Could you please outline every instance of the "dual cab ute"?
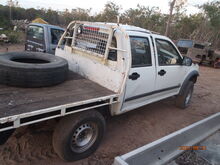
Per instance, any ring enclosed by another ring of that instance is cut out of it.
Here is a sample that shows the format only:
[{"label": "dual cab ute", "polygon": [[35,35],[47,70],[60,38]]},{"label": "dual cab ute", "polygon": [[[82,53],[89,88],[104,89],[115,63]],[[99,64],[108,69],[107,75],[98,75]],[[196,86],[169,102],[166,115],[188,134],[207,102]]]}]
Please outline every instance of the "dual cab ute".
[{"label": "dual cab ute", "polygon": [[[179,51],[170,39],[164,36],[152,33],[145,29],[133,26],[110,23],[96,23],[75,21],[70,23],[67,29],[62,36],[58,44],[55,55],[67,59],[70,71],[68,80],[61,84],[53,87],[31,88],[27,88],[9,87],[4,85],[0,85],[0,121],[1,141],[6,140],[15,128],[55,118],[58,123],[55,127],[53,135],[53,146],[56,153],[63,159],[69,161],[78,160],[89,156],[97,149],[104,135],[106,125],[104,116],[108,114],[112,116],[121,114],[137,108],[172,96],[176,96],[176,105],[183,109],[189,106],[193,91],[194,83],[196,83],[198,72],[198,65],[192,63],[191,59],[187,57],[182,57]],[[37,66],[43,64],[34,64]]]}]

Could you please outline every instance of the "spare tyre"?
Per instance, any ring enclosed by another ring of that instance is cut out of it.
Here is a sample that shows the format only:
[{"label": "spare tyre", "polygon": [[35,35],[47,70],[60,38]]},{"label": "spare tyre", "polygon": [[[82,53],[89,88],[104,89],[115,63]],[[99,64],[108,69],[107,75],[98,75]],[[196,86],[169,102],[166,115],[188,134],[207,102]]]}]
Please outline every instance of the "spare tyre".
[{"label": "spare tyre", "polygon": [[12,86],[25,87],[43,87],[52,86],[61,83],[67,79],[68,73],[68,62],[64,59],[63,58],[48,54],[44,53],[36,52],[12,52],[8,53],[0,54],[0,83],[3,84]]}]

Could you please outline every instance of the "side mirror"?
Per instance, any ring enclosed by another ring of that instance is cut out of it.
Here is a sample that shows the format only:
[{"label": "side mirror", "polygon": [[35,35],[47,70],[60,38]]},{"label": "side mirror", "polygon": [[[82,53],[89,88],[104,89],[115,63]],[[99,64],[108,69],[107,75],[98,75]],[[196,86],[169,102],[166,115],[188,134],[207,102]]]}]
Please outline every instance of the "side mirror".
[{"label": "side mirror", "polygon": [[191,58],[184,56],[182,63],[182,65],[187,66],[191,66],[193,62]]}]

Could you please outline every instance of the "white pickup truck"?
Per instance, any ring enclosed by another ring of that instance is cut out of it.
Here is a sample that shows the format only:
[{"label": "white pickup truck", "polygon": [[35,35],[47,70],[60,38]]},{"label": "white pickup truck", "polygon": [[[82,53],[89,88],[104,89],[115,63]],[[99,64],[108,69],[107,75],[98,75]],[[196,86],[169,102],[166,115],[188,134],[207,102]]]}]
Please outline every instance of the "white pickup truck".
[{"label": "white pickup truck", "polygon": [[192,63],[191,59],[187,57],[182,57],[179,51],[170,39],[164,36],[152,33],[145,29],[133,26],[109,23],[96,23],[75,21],[70,23],[59,42],[55,55],[64,58],[68,61],[71,72],[68,80],[62,84],[52,87],[47,87],[39,89],[33,88],[26,89],[11,87],[0,85],[0,137],[2,141],[6,140],[15,128],[51,119],[56,118],[58,122],[54,130],[53,139],[53,147],[57,154],[63,159],[69,161],[78,160],[89,156],[97,149],[104,135],[105,129],[105,120],[104,116],[108,114],[112,116],[121,114],[137,108],[172,96],[176,96],[176,105],[184,109],[189,105],[192,96],[194,83],[196,83],[198,72],[198,65]]}]

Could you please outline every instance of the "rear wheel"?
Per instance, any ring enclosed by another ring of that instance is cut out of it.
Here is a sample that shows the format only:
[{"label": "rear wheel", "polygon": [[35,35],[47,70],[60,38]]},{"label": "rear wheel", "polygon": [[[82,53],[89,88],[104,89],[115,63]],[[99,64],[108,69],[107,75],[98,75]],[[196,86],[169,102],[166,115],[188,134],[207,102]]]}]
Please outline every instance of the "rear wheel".
[{"label": "rear wheel", "polygon": [[184,109],[188,107],[190,105],[193,92],[194,87],[194,83],[191,81],[190,80],[184,89],[184,92],[180,95],[177,96],[176,101],[176,106],[182,109]]},{"label": "rear wheel", "polygon": [[86,111],[84,112],[65,117],[62,119],[60,121],[56,127],[53,136],[53,146],[56,153],[63,159],[67,161],[73,161],[85,158],[92,154],[98,147],[104,135],[105,129],[105,122],[104,118],[99,112],[95,111]]}]

